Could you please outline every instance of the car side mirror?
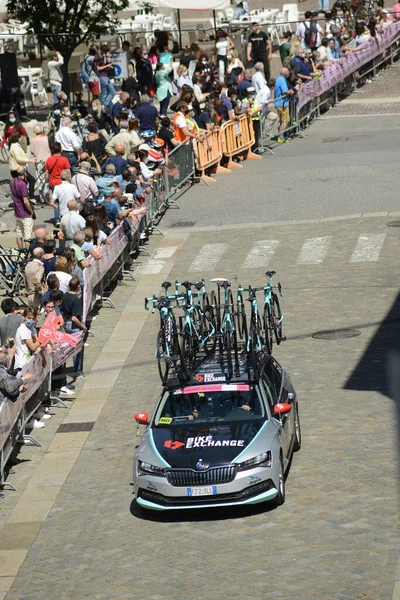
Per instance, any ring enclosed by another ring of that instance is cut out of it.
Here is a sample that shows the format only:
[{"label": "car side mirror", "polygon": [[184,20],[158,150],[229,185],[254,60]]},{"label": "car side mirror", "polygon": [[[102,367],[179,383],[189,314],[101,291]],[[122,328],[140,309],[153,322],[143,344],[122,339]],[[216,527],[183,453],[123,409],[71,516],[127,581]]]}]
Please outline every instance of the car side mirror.
[{"label": "car side mirror", "polygon": [[147,412],[139,412],[141,413],[137,413],[134,417],[137,423],[143,425],[147,425],[149,422],[149,416]]},{"label": "car side mirror", "polygon": [[282,416],[289,413],[292,408],[292,404],[282,403],[278,403],[274,405],[273,412],[274,416],[277,415]]}]

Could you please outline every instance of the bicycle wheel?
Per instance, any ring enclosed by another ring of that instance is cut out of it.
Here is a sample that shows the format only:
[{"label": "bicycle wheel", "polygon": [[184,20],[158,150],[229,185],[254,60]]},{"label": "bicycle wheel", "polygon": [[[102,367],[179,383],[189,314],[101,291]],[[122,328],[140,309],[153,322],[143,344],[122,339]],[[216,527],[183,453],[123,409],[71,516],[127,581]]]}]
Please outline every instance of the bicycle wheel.
[{"label": "bicycle wheel", "polygon": [[9,180],[5,179],[6,180],[0,180],[0,207],[5,208],[3,209],[7,208],[7,203],[8,205],[11,201],[11,192],[10,187]]},{"label": "bicycle wheel", "polygon": [[273,342],[273,330],[272,323],[271,310],[270,306],[267,302],[264,306],[264,313],[263,318],[265,338],[265,346],[268,354],[272,354]]},{"label": "bicycle wheel", "polygon": [[192,373],[196,363],[197,343],[195,337],[191,333],[188,327],[186,327],[182,335],[182,358],[185,370],[187,374]]},{"label": "bicycle wheel", "polygon": [[279,345],[283,339],[282,328],[282,313],[277,295],[273,292],[273,302],[271,306],[272,312],[272,320],[274,327],[274,331],[277,345]]},{"label": "bicycle wheel", "polygon": [[201,303],[201,307],[204,311],[205,307],[210,307],[210,302],[209,297],[207,292],[204,292],[202,295]]},{"label": "bicycle wheel", "polygon": [[248,334],[246,316],[246,314],[242,294],[240,291],[238,294],[237,308],[236,312],[234,316],[239,340],[247,340]]},{"label": "bicycle wheel", "polygon": [[206,306],[203,311],[201,318],[201,334],[202,340],[206,340],[203,345],[203,348],[206,355],[212,354],[215,350],[216,342],[216,325],[215,316],[213,310],[211,306]]},{"label": "bicycle wheel", "polygon": [[157,342],[156,355],[159,373],[162,384],[165,384],[167,380],[169,367],[169,361],[167,356],[166,349],[165,333],[163,329],[160,329],[157,336]]},{"label": "bicycle wheel", "polygon": [[231,348],[232,346],[231,333],[231,324],[227,321],[225,327],[225,331],[223,335],[223,345],[226,352],[227,358],[228,376],[230,380],[233,373],[232,358]]},{"label": "bicycle wheel", "polygon": [[26,291],[23,277],[20,275],[21,276],[17,276],[17,279],[12,294],[9,296],[14,297],[18,299],[23,306],[29,306],[28,299],[28,295]]},{"label": "bicycle wheel", "polygon": [[210,297],[211,305],[212,306],[215,317],[216,322],[218,331],[220,330],[221,324],[221,315],[220,308],[217,303],[218,303],[217,297],[215,292],[214,289],[211,293]]}]

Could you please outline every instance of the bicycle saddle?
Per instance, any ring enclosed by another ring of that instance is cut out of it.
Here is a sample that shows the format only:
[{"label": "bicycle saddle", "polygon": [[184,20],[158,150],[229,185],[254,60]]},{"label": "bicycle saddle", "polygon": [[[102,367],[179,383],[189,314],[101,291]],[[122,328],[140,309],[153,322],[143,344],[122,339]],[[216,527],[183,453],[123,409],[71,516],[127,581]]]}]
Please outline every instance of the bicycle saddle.
[{"label": "bicycle saddle", "polygon": [[172,284],[170,282],[166,281],[161,284],[164,289],[167,290],[168,290],[169,286],[170,288]]},{"label": "bicycle saddle", "polygon": [[266,276],[271,277],[276,274],[276,271],[268,271],[264,274],[266,274]]},{"label": "bicycle saddle", "polygon": [[227,280],[226,280],[222,282],[221,285],[222,288],[227,289],[231,286],[231,283]]},{"label": "bicycle saddle", "polygon": [[181,285],[187,289],[191,288],[192,285],[194,285],[190,282],[186,280],[187,281],[182,282]]},{"label": "bicycle saddle", "polygon": [[202,280],[201,282],[197,282],[195,285],[195,288],[199,291],[203,288],[204,284],[204,283]]}]

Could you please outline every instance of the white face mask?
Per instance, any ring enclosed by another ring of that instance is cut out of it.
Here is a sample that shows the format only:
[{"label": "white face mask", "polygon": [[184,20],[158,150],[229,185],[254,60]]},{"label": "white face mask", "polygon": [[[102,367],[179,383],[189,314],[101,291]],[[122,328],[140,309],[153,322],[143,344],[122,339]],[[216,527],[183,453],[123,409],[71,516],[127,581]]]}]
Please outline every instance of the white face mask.
[{"label": "white face mask", "polygon": [[147,157],[143,159],[144,164],[148,164],[149,160],[149,158]]}]

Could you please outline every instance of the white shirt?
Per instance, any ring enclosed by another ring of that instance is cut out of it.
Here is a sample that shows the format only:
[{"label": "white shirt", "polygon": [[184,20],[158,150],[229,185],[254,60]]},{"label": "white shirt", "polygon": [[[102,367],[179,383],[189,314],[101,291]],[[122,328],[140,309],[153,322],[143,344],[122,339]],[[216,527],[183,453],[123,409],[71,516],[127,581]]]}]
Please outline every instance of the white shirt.
[{"label": "white shirt", "polygon": [[264,106],[263,107],[267,105],[272,96],[271,92],[268,86],[266,84],[256,95],[256,99],[260,105]]},{"label": "white shirt", "polygon": [[253,75],[252,80],[252,84],[255,89],[256,93],[257,94],[261,89],[267,85],[264,75],[260,72],[258,71]]},{"label": "white shirt", "polygon": [[80,198],[80,194],[76,186],[67,181],[63,181],[62,183],[54,187],[53,193],[52,197],[59,202],[59,207],[61,218],[68,212],[68,208],[67,204],[69,200],[77,200]]},{"label": "white shirt", "polygon": [[[305,42],[306,25],[309,29],[311,25],[311,21],[303,21],[305,22],[300,22],[296,31],[296,36],[300,39],[302,48],[308,48]],[[324,31],[320,25],[315,21],[314,22],[317,30],[316,43],[316,47],[320,46],[322,37],[325,35]]]},{"label": "white shirt", "polygon": [[146,181],[151,178],[153,174],[144,162],[140,162],[140,165],[141,173],[143,177]]},{"label": "white shirt", "polygon": [[72,240],[74,232],[83,231],[86,226],[86,222],[84,218],[76,211],[69,211],[61,218],[61,228],[65,235],[67,240]]},{"label": "white shirt", "polygon": [[62,271],[54,271],[56,272],[51,272],[47,275],[46,282],[50,274],[55,274],[59,280],[60,284],[60,285],[59,289],[64,293],[68,292],[69,288],[69,283],[72,277],[72,275]]},{"label": "white shirt", "polygon": [[223,38],[219,40],[216,43],[217,54],[220,56],[227,56],[227,50],[229,46],[229,42],[225,39]]},{"label": "white shirt", "polygon": [[32,335],[37,335],[36,329],[33,327],[30,329],[25,323],[21,323],[17,330],[15,338],[15,364],[14,368],[16,369],[24,367],[30,359],[32,355],[26,343],[26,339],[32,339]]},{"label": "white shirt", "polygon": [[71,128],[67,126],[62,126],[56,133],[55,137],[56,141],[60,143],[63,151],[69,152],[73,152],[80,148],[80,143],[78,138],[75,133],[71,129]]}]

